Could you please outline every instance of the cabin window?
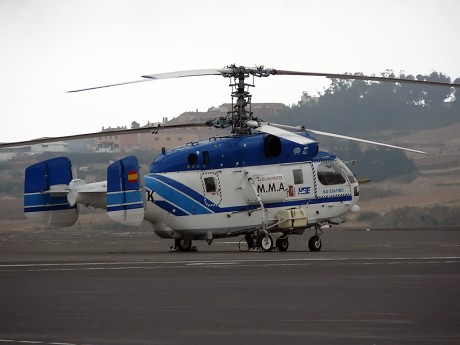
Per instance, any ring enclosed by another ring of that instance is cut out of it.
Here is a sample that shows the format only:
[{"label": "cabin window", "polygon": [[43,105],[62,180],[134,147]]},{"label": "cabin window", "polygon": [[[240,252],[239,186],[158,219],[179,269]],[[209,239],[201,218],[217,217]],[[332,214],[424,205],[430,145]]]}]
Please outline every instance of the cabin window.
[{"label": "cabin window", "polygon": [[319,181],[324,185],[333,185],[342,184],[346,182],[344,177],[338,165],[334,162],[325,162],[318,165],[317,172]]},{"label": "cabin window", "polygon": [[204,151],[202,152],[203,158],[203,164],[208,164],[209,162],[209,153],[208,151]]},{"label": "cabin window", "polygon": [[293,172],[294,184],[303,184],[303,173],[301,169],[294,169]]},{"label": "cabin window", "polygon": [[203,179],[205,180],[204,181],[207,194],[208,193],[214,193],[217,191],[216,186],[216,182],[214,177],[207,177]]}]

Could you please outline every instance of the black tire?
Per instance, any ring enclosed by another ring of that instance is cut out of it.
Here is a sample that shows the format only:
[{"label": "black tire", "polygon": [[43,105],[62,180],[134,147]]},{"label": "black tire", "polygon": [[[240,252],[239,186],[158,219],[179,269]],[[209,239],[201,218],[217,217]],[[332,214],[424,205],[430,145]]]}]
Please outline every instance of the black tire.
[{"label": "black tire", "polygon": [[283,238],[280,238],[276,240],[276,245],[280,252],[282,252],[286,251],[289,247],[289,242],[287,237]]},{"label": "black tire", "polygon": [[320,251],[322,246],[320,237],[317,235],[315,235],[311,237],[308,242],[308,246],[311,252],[316,252]]},{"label": "black tire", "polygon": [[246,234],[245,236],[245,240],[248,246],[248,249],[251,249],[255,247],[255,245],[254,236],[251,234]]},{"label": "black tire", "polygon": [[175,246],[181,251],[190,251],[192,246],[192,240],[183,239],[181,240],[175,240]]}]

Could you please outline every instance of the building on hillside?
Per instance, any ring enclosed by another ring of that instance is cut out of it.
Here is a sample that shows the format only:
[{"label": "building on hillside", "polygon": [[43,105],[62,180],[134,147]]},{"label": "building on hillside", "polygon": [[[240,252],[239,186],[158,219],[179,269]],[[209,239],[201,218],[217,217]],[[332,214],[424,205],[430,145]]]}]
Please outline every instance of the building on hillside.
[{"label": "building on hillside", "polygon": [[300,102],[299,100],[299,105],[310,104],[319,102],[318,101],[319,97],[314,97],[310,95],[309,95],[307,91],[304,91],[302,94]]},{"label": "building on hillside", "polygon": [[17,154],[16,152],[6,151],[0,151],[0,161],[7,161],[14,158]]},{"label": "building on hillside", "polygon": [[55,152],[68,152],[68,143],[63,141],[58,141],[56,142],[47,143],[43,143],[32,145],[30,147],[30,152],[33,153]]},{"label": "building on hillside", "polygon": [[4,161],[9,160],[19,155],[34,155],[41,154],[47,152],[68,152],[68,143],[63,141],[56,141],[58,142],[45,143],[30,145],[26,145],[18,146],[14,147],[4,148],[0,150],[0,161]]},{"label": "building on hillside", "polygon": [[102,128],[101,136],[95,138],[95,143],[94,152],[130,152],[134,150],[139,148],[139,141],[138,136],[141,134],[117,135],[104,135],[104,131],[124,130],[128,128],[127,127],[107,128]]},{"label": "building on hillside", "polygon": [[88,138],[86,139],[82,139],[72,140],[68,141],[68,151],[71,152],[91,152],[94,145],[95,140],[92,138]]},{"label": "building on hillside", "polygon": [[[219,129],[212,127],[193,127],[193,123],[198,123],[202,124],[209,120],[227,116],[228,112],[232,109],[232,103],[226,103],[217,107],[213,107],[204,112],[197,111],[193,112],[185,112],[173,119],[165,123],[169,125],[178,124],[190,124],[190,127],[177,129],[165,129],[161,130],[156,133],[144,133],[134,134],[105,136],[103,132],[108,130],[125,129],[127,127],[107,128],[102,130],[100,137],[96,138],[96,152],[130,152],[137,149],[153,151],[161,151],[162,147],[169,149],[189,143],[208,139],[212,137],[225,136],[230,134],[230,128],[224,129]],[[277,116],[288,107],[281,103],[253,103],[251,108],[255,116],[262,118],[265,116]],[[144,126],[152,125],[149,123]]]},{"label": "building on hillside", "polygon": [[149,133],[143,133],[141,136],[140,148],[153,151],[160,151],[163,147],[169,149],[189,143],[208,139],[212,137],[222,136],[231,134],[229,129],[218,129],[211,127],[187,127],[189,128],[173,129],[167,129],[161,130],[157,133],[153,134]]}]

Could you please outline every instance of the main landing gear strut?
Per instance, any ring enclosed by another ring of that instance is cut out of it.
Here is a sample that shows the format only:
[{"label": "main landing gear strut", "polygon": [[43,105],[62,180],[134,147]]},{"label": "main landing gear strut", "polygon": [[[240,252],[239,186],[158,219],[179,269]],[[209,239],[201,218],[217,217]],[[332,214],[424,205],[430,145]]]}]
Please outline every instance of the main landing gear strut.
[{"label": "main landing gear strut", "polygon": [[[248,251],[263,252],[271,251],[274,252],[285,252],[289,247],[288,235],[284,234],[274,240],[274,236],[270,233],[266,231],[261,231],[259,232],[247,233],[244,238],[240,241],[239,246],[240,251],[244,251],[241,247],[241,242],[245,240],[248,247]],[[173,246],[169,247],[171,252],[184,252],[197,251],[197,247],[192,245],[192,240],[184,239],[176,239]],[[310,251],[317,252],[321,250],[322,246],[320,235],[322,234],[322,230],[320,226],[316,224],[315,229],[315,234],[308,240],[308,247]]]},{"label": "main landing gear strut", "polygon": [[[244,240],[246,241],[249,251],[279,251],[283,252],[287,250],[289,246],[288,236],[284,235],[278,238],[274,242],[273,236],[269,233],[262,232],[260,233],[249,233],[245,235]],[[241,247],[240,245],[240,250],[242,250]]]},{"label": "main landing gear strut", "polygon": [[[271,251],[275,251],[284,252],[289,248],[289,244],[288,235],[285,234],[277,238],[275,242],[272,234],[267,232],[261,232],[257,233],[255,232],[246,234],[244,238],[240,242],[239,247],[240,251],[244,251],[241,247],[241,243],[244,239],[246,242],[248,247],[248,251],[262,252]],[[308,246],[309,250],[313,252],[317,252],[321,250],[322,246],[321,238],[322,230],[318,224],[315,228],[315,234],[310,238],[308,242]]]}]

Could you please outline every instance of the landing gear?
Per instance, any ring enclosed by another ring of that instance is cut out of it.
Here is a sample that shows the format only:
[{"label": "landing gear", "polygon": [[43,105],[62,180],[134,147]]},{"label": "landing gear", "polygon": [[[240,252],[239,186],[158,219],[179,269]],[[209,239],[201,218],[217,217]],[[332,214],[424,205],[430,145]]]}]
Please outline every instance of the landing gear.
[{"label": "landing gear", "polygon": [[[267,251],[272,251],[273,249],[278,250],[274,245],[273,237],[269,233],[262,232],[258,233],[247,233],[244,238],[247,244],[249,251],[256,251],[260,252]],[[244,251],[241,247],[239,243],[239,251]],[[242,239],[240,243],[244,240]]]},{"label": "landing gear", "polygon": [[320,251],[322,246],[320,237],[317,235],[315,235],[311,237],[308,242],[308,246],[310,250],[310,251],[315,252]]},{"label": "landing gear", "polygon": [[174,246],[171,246],[170,251],[174,252],[179,251],[196,251],[196,247],[194,246],[192,246],[192,240],[184,239],[176,239],[175,242]]},{"label": "landing gear", "polygon": [[[275,251],[283,252],[287,250],[289,246],[288,236],[284,235],[276,239],[275,243],[274,238],[270,233],[262,233],[256,234],[252,233],[248,233],[240,242],[240,244],[243,240],[246,241],[249,251],[257,251],[262,252],[271,251]],[[241,247],[239,244],[240,251],[242,251]]]},{"label": "landing gear", "polygon": [[281,237],[276,240],[276,247],[280,250],[278,251],[283,252],[287,250],[289,246],[289,243],[288,238],[286,235],[285,237]]},{"label": "landing gear", "polygon": [[320,237],[318,233],[318,232],[322,233],[322,230],[320,226],[316,224],[315,229],[315,235],[310,238],[308,242],[308,246],[311,252],[317,252],[321,250],[322,245]]},{"label": "landing gear", "polygon": [[273,240],[271,236],[272,235],[267,234],[265,235],[260,236],[257,242],[258,246],[262,248],[263,251],[269,251],[272,249],[273,245]]}]

